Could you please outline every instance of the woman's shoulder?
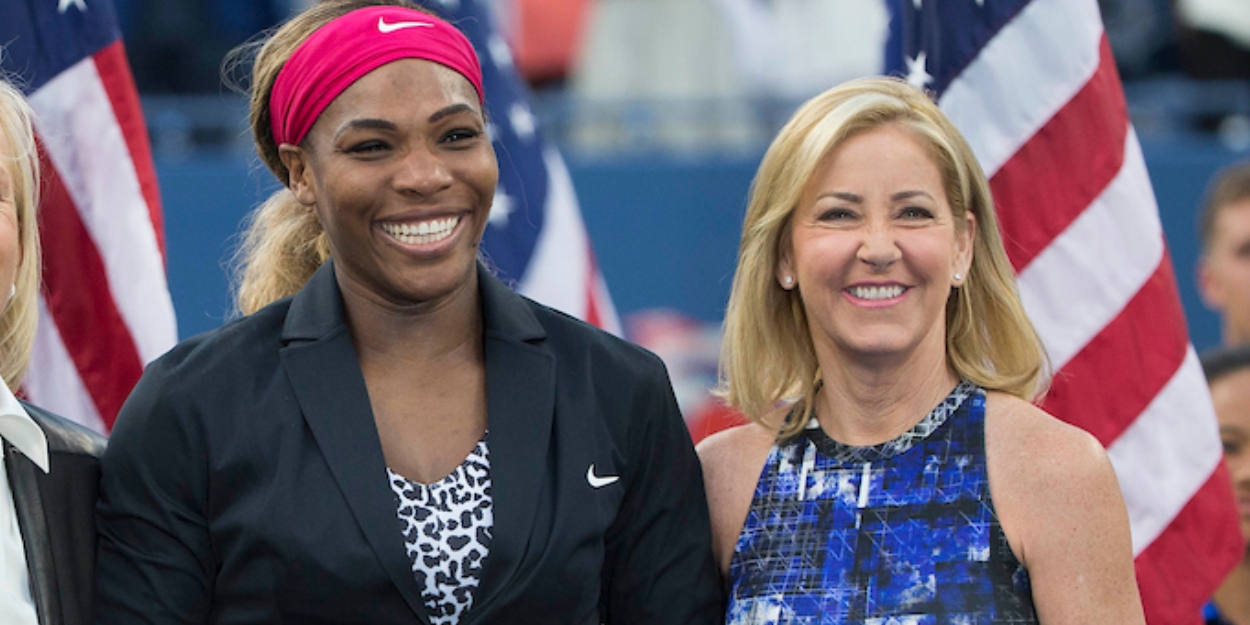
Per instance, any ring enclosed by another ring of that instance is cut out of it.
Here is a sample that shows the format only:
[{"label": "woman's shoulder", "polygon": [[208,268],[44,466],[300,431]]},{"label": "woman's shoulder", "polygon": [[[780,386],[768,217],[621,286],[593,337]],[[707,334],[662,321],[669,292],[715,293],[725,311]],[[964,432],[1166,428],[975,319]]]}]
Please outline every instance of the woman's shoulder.
[{"label": "woman's shoulder", "polygon": [[108,441],[98,433],[80,424],[23,400],[22,405],[30,416],[44,432],[50,451],[75,455],[99,457],[102,453]]},{"label": "woman's shoulder", "polygon": [[289,396],[282,386],[271,383],[285,375],[281,364],[282,336],[288,301],[283,301],[204,333],[184,339],[163,355],[149,363],[121,409],[110,437],[109,449],[119,440],[131,441],[157,435],[163,439],[179,437],[190,431],[196,432],[192,438],[208,436],[212,433],[228,436],[239,431],[239,420],[247,421],[247,428],[256,428],[256,421],[250,421],[262,400]]},{"label": "woman's shoulder", "polygon": [[547,335],[546,344],[557,355],[578,367],[592,367],[596,370],[612,371],[615,376],[632,372],[647,372],[654,374],[665,369],[662,360],[649,350],[584,321],[525,297],[526,303]]},{"label": "woman's shoulder", "polygon": [[1078,535],[1096,528],[1117,528],[1127,520],[1115,472],[1104,448],[1094,436],[1019,398],[992,392],[987,394],[985,442],[991,489],[996,512],[1016,556],[1029,568],[1041,557],[1038,550],[1049,552],[1054,544],[1064,544],[1060,535]]},{"label": "woman's shoulder", "polygon": [[696,447],[702,465],[713,529],[713,550],[718,566],[723,573],[727,571],[735,543],[747,516],[759,477],[779,431],[753,422],[721,431],[702,440]]},{"label": "woman's shoulder", "polygon": [[1030,472],[1040,479],[1058,477],[1065,473],[1081,475],[1094,465],[1101,466],[1108,462],[1104,448],[1095,437],[1079,427],[1069,424],[1031,403],[1012,395],[987,391],[986,406],[986,440],[989,451],[1000,450],[1006,458],[1029,458]]},{"label": "woman's shoulder", "polygon": [[144,377],[172,378],[185,374],[192,378],[206,378],[226,376],[255,370],[252,365],[263,366],[266,359],[277,359],[286,312],[289,306],[289,300],[284,300],[245,317],[232,320],[217,328],[182,340],[171,349],[148,365]]},{"label": "woman's shoulder", "polygon": [[700,441],[696,448],[706,472],[737,471],[747,461],[757,456],[766,455],[776,441],[777,429],[766,427],[756,422],[750,422],[714,433]]},{"label": "woman's shoulder", "polygon": [[698,443],[696,450],[702,465],[710,499],[728,498],[732,500],[740,500],[744,493],[752,492],[768,455],[777,438],[778,430],[754,422],[750,422],[712,434]]}]

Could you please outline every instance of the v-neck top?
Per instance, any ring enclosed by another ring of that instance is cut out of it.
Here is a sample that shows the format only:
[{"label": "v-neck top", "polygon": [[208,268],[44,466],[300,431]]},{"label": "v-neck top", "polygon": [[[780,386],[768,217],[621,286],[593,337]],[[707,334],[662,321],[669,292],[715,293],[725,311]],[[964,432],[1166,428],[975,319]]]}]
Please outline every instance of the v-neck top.
[{"label": "v-neck top", "polygon": [[422,590],[431,625],[456,625],[472,605],[475,593],[481,581],[483,564],[489,552],[493,530],[493,509],[488,441],[484,436],[458,467],[439,481],[427,484],[412,481],[388,468],[387,473],[397,504],[397,513],[413,573]]}]

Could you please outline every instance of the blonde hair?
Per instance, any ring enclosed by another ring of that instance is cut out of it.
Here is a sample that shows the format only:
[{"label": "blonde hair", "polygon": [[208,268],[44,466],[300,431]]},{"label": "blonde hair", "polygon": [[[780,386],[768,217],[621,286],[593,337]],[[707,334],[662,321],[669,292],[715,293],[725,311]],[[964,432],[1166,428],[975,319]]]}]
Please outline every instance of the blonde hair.
[{"label": "blonde hair", "polygon": [[[330,256],[330,246],[320,222],[312,209],[301,204],[286,187],[273,194],[249,215],[234,261],[234,298],[237,311],[246,316],[272,302],[295,294]],[[230,75],[254,56],[249,92],[250,98],[249,120],[259,158],[284,186],[290,185],[290,173],[282,162],[271,130],[269,108],[271,93],[278,73],[297,48],[317,29],[336,18],[358,9],[378,5],[392,5],[424,10],[407,0],[329,0],[314,5],[279,27],[271,35],[256,42],[245,44],[231,53],[226,60],[226,82],[234,82]]]},{"label": "blonde hair", "polygon": [[795,400],[793,415],[782,428],[781,437],[792,437],[808,425],[822,377],[799,291],[782,289],[775,278],[778,262],[788,247],[792,216],[808,183],[824,157],[855,135],[890,124],[907,130],[925,148],[941,174],[950,207],[960,228],[968,227],[967,211],[973,212],[976,223],[972,265],[963,286],[952,290],[946,305],[946,361],[958,376],[984,387],[1033,401],[1046,388],[1047,364],[1041,341],[1026,315],[1015,288],[1014,273],[1003,248],[987,181],[969,145],[928,96],[898,78],[869,78],[841,84],[808,101],[790,118],[768,150],[753,182],[739,250],[739,259],[724,324],[719,395],[758,424],[781,402]]},{"label": "blonde hair", "polygon": [[[38,317],[37,303],[40,287],[41,261],[37,214],[39,198],[39,157],[33,131],[34,113],[20,92],[0,76],[0,164],[8,169],[12,179],[17,221],[20,258],[15,277],[13,297],[7,301],[0,313],[0,375],[9,388],[15,390],[20,386],[29,366]],[[8,295],[2,294],[0,301]]]}]

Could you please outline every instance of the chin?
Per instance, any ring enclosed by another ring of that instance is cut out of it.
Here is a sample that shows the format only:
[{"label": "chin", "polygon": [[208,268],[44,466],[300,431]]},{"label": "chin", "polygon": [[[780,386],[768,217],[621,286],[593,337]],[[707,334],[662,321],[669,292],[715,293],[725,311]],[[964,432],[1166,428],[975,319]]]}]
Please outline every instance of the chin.
[{"label": "chin", "polygon": [[909,341],[902,338],[885,336],[875,336],[868,340],[850,341],[844,344],[844,348],[848,353],[871,358],[887,357],[907,353],[914,350],[917,346],[916,341]]}]

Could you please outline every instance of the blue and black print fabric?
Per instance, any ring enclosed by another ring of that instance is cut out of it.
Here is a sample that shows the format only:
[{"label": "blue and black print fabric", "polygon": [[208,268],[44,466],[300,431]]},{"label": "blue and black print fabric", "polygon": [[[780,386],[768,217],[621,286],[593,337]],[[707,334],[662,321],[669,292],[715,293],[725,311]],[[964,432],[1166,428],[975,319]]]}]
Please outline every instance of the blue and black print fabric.
[{"label": "blue and black print fabric", "polygon": [[815,423],[801,434],[773,447],[760,477],[744,527],[738,539],[729,572],[731,596],[727,622],[731,625],[939,625],[964,625],[1037,623],[1026,571],[1012,553],[994,511],[989,490],[984,447],[985,392],[966,382],[959,384],[945,400],[906,434],[878,446],[852,447],[834,441]]}]

